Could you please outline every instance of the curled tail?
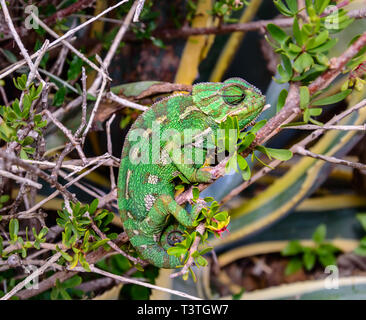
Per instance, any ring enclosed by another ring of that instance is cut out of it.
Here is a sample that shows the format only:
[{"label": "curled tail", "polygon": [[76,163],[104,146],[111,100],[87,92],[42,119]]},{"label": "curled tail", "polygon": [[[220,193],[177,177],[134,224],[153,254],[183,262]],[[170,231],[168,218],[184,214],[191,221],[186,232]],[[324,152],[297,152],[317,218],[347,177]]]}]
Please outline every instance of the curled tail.
[{"label": "curled tail", "polygon": [[130,240],[131,244],[135,247],[142,259],[146,260],[157,267],[162,268],[173,269],[182,264],[177,257],[169,255],[165,249],[155,241],[152,237],[144,235],[134,235]]}]

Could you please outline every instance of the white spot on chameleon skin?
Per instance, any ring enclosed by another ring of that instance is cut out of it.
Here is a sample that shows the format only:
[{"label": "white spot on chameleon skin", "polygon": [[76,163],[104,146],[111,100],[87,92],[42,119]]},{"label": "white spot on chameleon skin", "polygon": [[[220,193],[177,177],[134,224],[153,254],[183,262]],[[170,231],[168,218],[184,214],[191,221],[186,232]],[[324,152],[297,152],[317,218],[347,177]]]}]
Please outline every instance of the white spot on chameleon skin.
[{"label": "white spot on chameleon skin", "polygon": [[132,215],[129,211],[127,211],[127,215],[130,219],[134,219]]},{"label": "white spot on chameleon skin", "polygon": [[128,188],[129,184],[130,176],[132,172],[132,171],[128,169],[127,172],[126,178],[125,191],[125,198],[128,199],[129,199]]},{"label": "white spot on chameleon skin", "polygon": [[135,235],[139,235],[139,231],[135,230],[133,230],[133,232]]},{"label": "white spot on chameleon skin", "polygon": [[150,135],[151,133],[152,135],[152,129],[150,128],[148,128],[144,131],[143,136],[144,138],[148,138]]},{"label": "white spot on chameleon skin", "polygon": [[200,110],[196,107],[194,106],[191,106],[187,107],[183,113],[178,117],[181,119],[183,119],[187,117],[188,115],[192,113],[192,111],[195,111]]},{"label": "white spot on chameleon skin", "polygon": [[147,249],[147,245],[141,245],[140,247],[141,249],[146,250]]},{"label": "white spot on chameleon skin", "polygon": [[133,148],[132,148],[129,155],[130,157],[131,162],[133,163],[137,161],[138,159],[139,152],[139,148],[135,147]]},{"label": "white spot on chameleon skin", "polygon": [[167,116],[165,115],[162,116],[156,119],[156,123],[157,122],[160,124],[164,122],[167,118]]},{"label": "white spot on chameleon skin", "polygon": [[148,183],[151,184],[157,184],[159,181],[159,177],[155,175],[149,175],[148,178]]},{"label": "white spot on chameleon skin", "polygon": [[155,234],[153,235],[153,239],[155,242],[159,241],[160,237],[159,235]]},{"label": "white spot on chameleon skin", "polygon": [[170,159],[168,152],[164,149],[161,152],[160,158],[159,160],[159,164],[165,165],[169,164],[171,160]]},{"label": "white spot on chameleon skin", "polygon": [[153,195],[149,194],[147,194],[144,199],[145,207],[147,211],[151,211],[150,210],[154,204],[154,203],[156,199]]}]

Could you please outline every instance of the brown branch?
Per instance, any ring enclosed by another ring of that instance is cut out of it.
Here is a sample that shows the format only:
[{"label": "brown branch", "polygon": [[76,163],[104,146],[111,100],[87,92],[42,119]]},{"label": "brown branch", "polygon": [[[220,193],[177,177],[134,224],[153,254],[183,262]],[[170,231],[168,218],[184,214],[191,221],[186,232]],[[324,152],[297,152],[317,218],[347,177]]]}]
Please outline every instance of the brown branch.
[{"label": "brown branch", "polygon": [[[241,192],[256,181],[268,173],[283,162],[279,160],[274,160],[267,166],[269,167],[264,167],[256,173],[247,181],[246,181],[234,189],[227,195],[222,199],[221,204],[225,203]],[[337,123],[350,114],[357,111],[362,108],[366,106],[366,99],[365,99],[354,106],[335,116],[324,125],[327,126],[331,126]],[[316,139],[324,133],[326,129],[320,128],[312,133],[302,140],[290,148],[290,151],[292,151],[299,146],[304,147]]]},{"label": "brown branch", "polygon": [[357,163],[329,156],[314,153],[300,146],[296,146],[298,147],[294,148],[294,152],[301,155],[311,157],[317,159],[323,160],[327,162],[350,167],[355,169],[362,170],[366,170],[366,165],[361,163]]},{"label": "brown branch", "polygon": [[14,155],[9,154],[1,150],[0,151],[0,158],[2,158],[6,160],[27,170],[32,172],[47,182],[52,186],[55,186],[58,191],[63,194],[68,198],[74,201],[76,201],[77,200],[74,194],[70,193],[68,190],[49,175],[40,169],[25,162],[19,158]]},{"label": "brown branch", "polygon": [[[57,279],[62,282],[68,279],[77,274],[77,271],[62,271],[56,273],[44,280],[40,282],[37,289],[28,289],[18,292],[17,296],[21,299],[27,299],[31,297],[35,296],[53,287]],[[87,254],[86,259],[89,264],[93,264],[97,262],[110,253],[102,247],[100,248],[93,252]],[[117,238],[114,242],[117,246],[120,246],[128,241],[128,236],[124,233],[119,234]]]},{"label": "brown branch", "polygon": [[82,10],[86,8],[90,7],[94,5],[95,0],[79,0],[66,8],[58,11],[50,17],[46,18],[44,22],[49,25],[51,25],[55,23],[59,20],[61,20],[74,13]]},{"label": "brown branch", "polygon": [[197,251],[201,240],[201,236],[204,234],[205,230],[205,224],[206,223],[202,222],[197,227],[195,231],[199,234],[196,237],[188,252],[189,256],[188,260],[187,261],[181,270],[175,273],[171,274],[170,278],[173,278],[186,274],[191,266],[194,264],[194,258],[192,254]]},{"label": "brown branch", "polygon": [[[289,91],[284,107],[259,130],[254,141],[241,155],[245,158],[255,150],[255,147],[264,143],[282,130],[281,126],[290,122],[296,118],[302,112],[299,106],[299,92],[297,83],[291,83]],[[344,53],[337,58],[332,58],[330,69],[327,70],[308,86],[310,94],[314,94],[314,93],[324,89],[341,73],[347,62],[351,60],[366,44],[366,32],[364,32]],[[229,158],[227,158],[212,169],[212,177],[214,181],[225,174],[225,166]],[[192,199],[192,192],[193,188],[192,187],[179,195],[176,200],[180,205]],[[210,184],[200,184],[196,187],[201,191],[207,188]]]},{"label": "brown branch", "polygon": [[[165,40],[170,40],[180,38],[186,38],[195,35],[206,35],[213,34],[217,35],[230,33],[235,32],[241,32],[254,31],[266,28],[268,24],[274,24],[282,28],[291,27],[293,23],[293,18],[278,18],[280,19],[267,20],[263,20],[253,21],[246,23],[237,23],[221,25],[217,27],[207,27],[197,28],[185,27],[178,29],[159,29],[153,32],[152,35],[157,38]],[[361,19],[366,17],[366,9],[364,8],[362,9],[352,10],[347,13],[350,18]],[[126,35],[126,41],[137,41],[136,37],[130,33]]]}]

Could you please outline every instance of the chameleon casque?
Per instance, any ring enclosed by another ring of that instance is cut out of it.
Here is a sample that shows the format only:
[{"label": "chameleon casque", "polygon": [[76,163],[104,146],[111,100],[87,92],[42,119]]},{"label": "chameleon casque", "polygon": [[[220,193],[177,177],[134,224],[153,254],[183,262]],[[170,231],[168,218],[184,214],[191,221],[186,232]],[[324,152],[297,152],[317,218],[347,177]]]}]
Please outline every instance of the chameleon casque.
[{"label": "chameleon casque", "polygon": [[[175,268],[181,264],[178,258],[167,253],[167,249],[183,239],[182,235],[185,230],[192,229],[192,225],[199,211],[193,207],[190,213],[174,200],[175,186],[174,177],[183,176],[191,183],[207,183],[212,181],[211,171],[212,167],[206,166],[208,156],[206,133],[215,134],[221,123],[229,116],[237,116],[240,130],[244,129],[252,123],[263,109],[265,102],[265,96],[256,88],[241,78],[230,78],[224,82],[218,83],[199,83],[193,86],[191,94],[176,94],[163,99],[157,102],[137,118],[127,134],[122,151],[118,182],[118,204],[123,225],[132,245],[143,259],[160,268]],[[187,130],[193,130],[194,134],[190,144],[185,143],[184,138],[178,139],[168,139],[173,137],[172,131],[180,133],[185,138]],[[173,153],[178,150],[182,152],[178,156]]]}]

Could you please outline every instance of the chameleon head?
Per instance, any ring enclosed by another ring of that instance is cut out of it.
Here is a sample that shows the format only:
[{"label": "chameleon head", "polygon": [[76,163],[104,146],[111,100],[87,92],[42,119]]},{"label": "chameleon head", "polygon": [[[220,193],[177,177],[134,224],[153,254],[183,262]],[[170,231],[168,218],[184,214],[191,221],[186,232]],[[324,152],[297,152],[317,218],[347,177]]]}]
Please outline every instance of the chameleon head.
[{"label": "chameleon head", "polygon": [[199,108],[203,112],[213,118],[215,122],[220,123],[226,120],[227,116],[237,116],[238,118],[240,130],[249,125],[252,121],[256,119],[261,112],[265,104],[265,97],[261,92],[261,91],[244,80],[240,78],[231,78],[222,83],[200,83],[193,86],[192,95],[195,106]]}]

